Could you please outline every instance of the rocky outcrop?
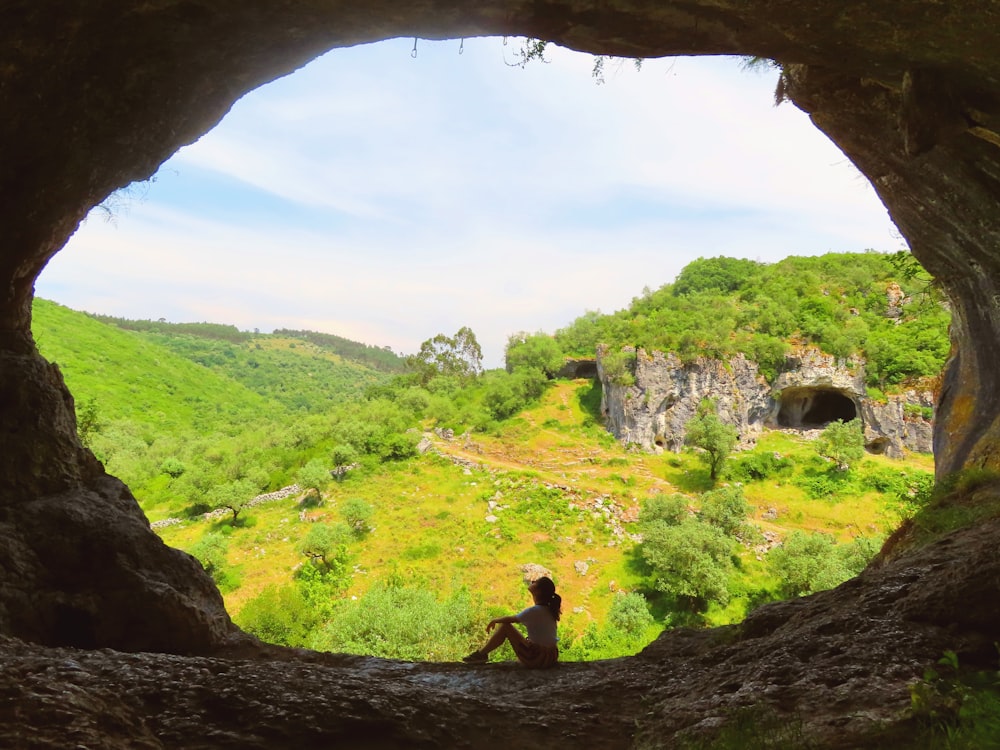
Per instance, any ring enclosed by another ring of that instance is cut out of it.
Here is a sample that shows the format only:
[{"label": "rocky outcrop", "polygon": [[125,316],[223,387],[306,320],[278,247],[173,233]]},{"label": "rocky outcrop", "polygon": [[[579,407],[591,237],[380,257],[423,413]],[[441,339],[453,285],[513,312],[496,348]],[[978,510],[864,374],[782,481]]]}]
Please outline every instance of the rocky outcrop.
[{"label": "rocky outcrop", "polygon": [[[1000,529],[996,522],[947,536],[940,542],[873,569],[832,591],[758,608],[740,625],[714,629],[668,631],[638,656],[590,663],[561,663],[552,669],[529,672],[512,663],[481,665],[406,662],[263,647],[217,658],[63,648],[43,649],[0,636],[0,748],[156,748],[268,750],[275,748],[523,748],[543,744],[600,750],[685,747],[682,738],[708,740],[732,722],[753,717],[746,746],[758,746],[763,732],[781,729],[785,740],[776,746],[839,750],[924,747],[911,741],[910,689],[947,649],[956,652],[962,665],[995,670],[995,641],[1000,605],[995,594],[1000,565],[992,543]],[[730,735],[727,747],[740,747]]]},{"label": "rocky outcrop", "polygon": [[[117,189],[151,176],[168,157],[212,128],[242,95],[333,48],[396,37],[530,36],[598,54],[646,57],[680,54],[741,54],[774,59],[783,64],[779,94],[804,111],[870,182],[913,252],[953,303],[953,354],[943,378],[934,430],[935,462],[941,476],[970,466],[1000,470],[1000,55],[1000,20],[992,0],[750,2],[746,0],[693,0],[683,3],[487,0],[374,0],[245,2],[241,0],[69,3],[52,0],[6,0],[0,11],[0,331],[0,632],[37,642],[226,655],[232,631],[210,579],[182,554],[162,547],[126,489],[101,474],[76,439],[69,393],[38,355],[29,331],[34,280],[91,208]],[[829,748],[907,746],[906,742],[863,742],[866,725],[891,725],[908,703],[907,686],[948,647],[972,663],[992,646],[1000,619],[995,523],[984,523],[887,569],[870,572],[830,594],[757,610],[741,629],[673,633],[635,660],[612,664],[567,665],[555,674],[492,676],[491,668],[430,667],[347,659],[336,673],[252,655],[255,661],[50,649],[5,640],[0,744],[16,747],[303,747],[344,739],[368,747],[515,746],[545,740],[597,747],[661,744],[683,727],[711,731],[737,708],[759,704],[806,723],[809,735]],[[801,392],[794,403],[804,419],[810,408]]]},{"label": "rocky outcrop", "polygon": [[73,401],[65,389],[59,369],[38,356],[0,351],[0,440],[6,440],[0,454],[0,632],[43,644],[66,644],[89,648],[112,647],[128,651],[159,650],[197,654],[246,638],[231,622],[217,588],[198,562],[185,553],[168,547],[155,535],[133,496],[123,482],[106,474],[94,456],[77,442]]},{"label": "rocky outcrop", "polygon": [[931,452],[932,421],[926,417],[932,394],[911,392],[890,398],[884,403],[869,398],[864,383],[864,363],[860,360],[841,361],[812,349],[787,356],[784,369],[771,384],[760,375],[758,365],[740,354],[726,361],[703,358],[684,363],[675,355],[625,347],[625,351],[635,358],[627,378],[609,374],[603,364],[608,351],[602,347],[598,353],[598,375],[602,383],[602,411],[610,431],[626,445],[634,444],[647,449],[679,452],[684,445],[685,425],[694,415],[703,398],[715,400],[720,418],[737,429],[740,448],[752,447],[763,428],[816,429],[836,420],[862,419],[868,450],[900,459],[905,451]]}]

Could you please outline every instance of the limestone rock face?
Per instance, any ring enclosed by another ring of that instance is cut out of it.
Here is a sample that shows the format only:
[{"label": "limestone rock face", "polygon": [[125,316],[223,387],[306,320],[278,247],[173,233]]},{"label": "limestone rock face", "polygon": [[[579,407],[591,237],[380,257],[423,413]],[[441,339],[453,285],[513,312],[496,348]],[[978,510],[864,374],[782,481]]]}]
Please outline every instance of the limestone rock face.
[{"label": "limestone rock face", "polygon": [[637,444],[645,448],[658,448],[678,452],[683,447],[685,423],[693,417],[701,400],[707,397],[716,399],[721,419],[737,428],[742,446],[751,446],[772,408],[768,385],[759,374],[757,365],[740,355],[726,362],[703,358],[685,364],[674,354],[631,349],[625,349],[635,354],[634,383],[626,385],[613,381],[604,368],[603,360],[606,350],[598,351],[598,376],[602,383],[602,412],[612,433],[626,444]]},{"label": "limestone rock face", "polygon": [[0,455],[0,632],[43,644],[66,644],[88,648],[111,647],[130,651],[153,650],[195,654],[247,639],[231,622],[216,587],[198,562],[183,552],[166,547],[154,533],[127,486],[107,474],[91,453],[77,442],[74,406],[57,366],[36,355],[0,350],[0,439],[5,439]]},{"label": "limestone rock face", "polygon": [[676,355],[625,348],[636,356],[631,378],[622,379],[609,375],[602,362],[608,351],[598,351],[598,375],[602,384],[602,411],[610,431],[625,444],[635,444],[647,449],[679,452],[684,445],[685,425],[696,413],[698,405],[704,397],[715,400],[721,420],[737,428],[740,448],[752,447],[763,428],[815,429],[837,419],[847,421],[860,416],[869,450],[901,458],[904,450],[931,452],[932,422],[923,416],[929,394],[911,393],[890,397],[887,404],[875,402],[868,397],[864,383],[864,364],[859,360],[844,362],[815,350],[804,350],[786,358],[785,368],[770,385],[759,373],[757,364],[740,355],[725,361],[702,358],[684,364]]}]

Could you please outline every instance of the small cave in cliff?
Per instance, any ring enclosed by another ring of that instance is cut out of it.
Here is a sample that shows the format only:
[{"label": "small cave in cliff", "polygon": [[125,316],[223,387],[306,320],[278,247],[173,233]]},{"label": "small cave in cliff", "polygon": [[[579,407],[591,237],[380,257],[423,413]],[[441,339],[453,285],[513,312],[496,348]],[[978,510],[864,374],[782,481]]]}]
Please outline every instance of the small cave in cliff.
[{"label": "small cave in cliff", "polygon": [[597,367],[595,359],[567,359],[565,363],[558,373],[558,377],[573,379],[593,379],[597,377]]},{"label": "small cave in cliff", "polygon": [[865,445],[866,450],[870,453],[878,455],[885,455],[891,444],[887,438],[881,437],[873,440]]},{"label": "small cave in cliff", "polygon": [[823,427],[831,422],[840,420],[846,422],[853,420],[858,416],[857,408],[852,398],[841,391],[833,388],[796,387],[784,389],[778,397],[779,407],[776,421],[780,427],[803,429],[813,429]]}]

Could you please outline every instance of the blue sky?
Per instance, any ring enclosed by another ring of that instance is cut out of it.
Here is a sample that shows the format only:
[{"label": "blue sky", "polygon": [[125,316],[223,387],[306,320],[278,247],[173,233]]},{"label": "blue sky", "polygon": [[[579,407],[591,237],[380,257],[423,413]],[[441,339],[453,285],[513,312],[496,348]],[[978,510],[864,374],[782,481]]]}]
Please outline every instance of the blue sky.
[{"label": "blue sky", "polygon": [[411,353],[427,338],[468,326],[478,335],[488,366],[501,366],[506,338],[519,330],[553,332],[587,310],[615,311],[648,288],[670,282],[694,258],[726,255],[772,262],[788,256],[865,250],[896,251],[904,246],[872,188],[842,154],[793,105],[772,106],[776,74],[745,73],[732,58],[678,58],[646,61],[638,72],[630,62],[608,62],[603,85],[591,77],[592,57],[557,49],[547,52],[548,62],[513,68],[518,40],[479,39],[447,42],[419,41],[414,59],[412,38],[334,51],[295,73],[244,96],[218,127],[164,163],[154,180],[112,200],[113,219],[96,209],[40,276],[36,294],[76,309],[136,318],[233,323],[242,329],[309,328]]}]

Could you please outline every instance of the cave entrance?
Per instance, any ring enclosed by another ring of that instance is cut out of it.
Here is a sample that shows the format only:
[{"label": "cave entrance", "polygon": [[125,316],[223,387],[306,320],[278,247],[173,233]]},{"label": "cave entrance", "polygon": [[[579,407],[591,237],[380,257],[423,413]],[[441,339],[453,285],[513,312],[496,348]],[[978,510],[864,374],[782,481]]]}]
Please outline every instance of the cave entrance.
[{"label": "cave entrance", "polygon": [[857,408],[852,398],[844,392],[835,388],[807,387],[796,387],[783,390],[778,398],[779,406],[777,420],[779,426],[796,429],[813,429],[823,427],[834,421],[849,422],[858,416]]}]

